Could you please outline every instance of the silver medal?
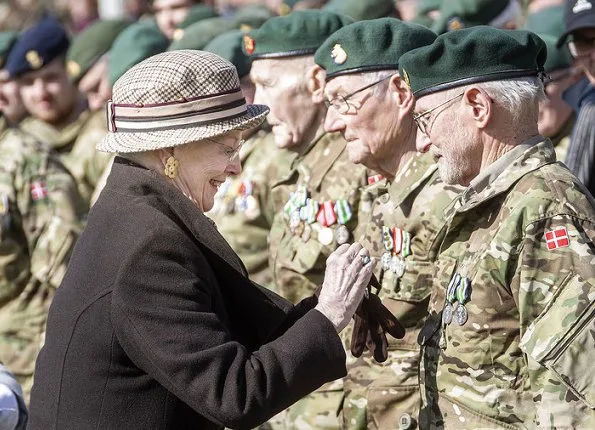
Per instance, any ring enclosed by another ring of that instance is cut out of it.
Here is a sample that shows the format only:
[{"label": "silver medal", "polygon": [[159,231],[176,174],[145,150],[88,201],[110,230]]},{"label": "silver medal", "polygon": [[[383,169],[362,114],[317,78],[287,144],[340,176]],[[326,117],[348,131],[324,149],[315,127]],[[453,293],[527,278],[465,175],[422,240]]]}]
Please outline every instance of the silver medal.
[{"label": "silver medal", "polygon": [[385,271],[386,271],[390,270],[391,262],[391,254],[387,252],[388,253],[384,253],[381,258],[382,269]]},{"label": "silver medal", "polygon": [[345,225],[341,225],[336,229],[335,233],[335,237],[338,245],[341,245],[346,243],[349,241],[350,235],[349,231]]},{"label": "silver medal", "polygon": [[460,326],[464,325],[467,321],[468,317],[468,312],[464,305],[460,303],[459,303],[456,308],[454,313],[456,314],[454,315],[456,323]]},{"label": "silver medal", "polygon": [[398,278],[402,277],[405,271],[405,264],[404,260],[399,257],[395,256],[393,256],[390,265],[390,270],[397,275]]},{"label": "silver medal", "polygon": [[442,316],[442,321],[443,325],[448,325],[452,322],[453,316],[453,305],[449,302],[447,301],[444,306]]}]

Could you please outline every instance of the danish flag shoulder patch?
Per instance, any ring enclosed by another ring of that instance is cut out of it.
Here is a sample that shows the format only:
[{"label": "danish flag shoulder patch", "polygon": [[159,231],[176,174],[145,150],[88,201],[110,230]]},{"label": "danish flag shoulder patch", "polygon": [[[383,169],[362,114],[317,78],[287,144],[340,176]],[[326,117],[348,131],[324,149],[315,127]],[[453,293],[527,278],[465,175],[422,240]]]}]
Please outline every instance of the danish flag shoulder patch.
[{"label": "danish flag shoulder patch", "polygon": [[545,232],[545,237],[548,250],[552,250],[569,246],[569,238],[567,230],[565,227],[559,227],[553,230]]}]

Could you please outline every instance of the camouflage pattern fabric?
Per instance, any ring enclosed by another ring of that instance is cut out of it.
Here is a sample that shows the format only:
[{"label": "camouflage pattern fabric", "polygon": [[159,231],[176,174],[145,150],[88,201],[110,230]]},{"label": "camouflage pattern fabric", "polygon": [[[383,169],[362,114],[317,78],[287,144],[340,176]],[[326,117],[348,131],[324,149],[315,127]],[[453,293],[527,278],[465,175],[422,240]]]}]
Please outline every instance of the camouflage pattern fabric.
[{"label": "camouflage pattern fabric", "polygon": [[80,232],[80,220],[85,209],[74,180],[61,163],[41,144],[16,135],[19,131],[15,129],[7,132],[0,142],[0,361],[16,376],[28,400],[31,387],[35,361],[43,342],[47,313],[53,296],[63,277],[73,245]]},{"label": "camouflage pattern fabric", "polygon": [[[575,176],[556,160],[552,143],[539,137],[511,151],[505,165],[494,166],[483,186],[470,186],[463,194],[446,228],[437,266],[437,273],[429,307],[430,315],[419,337],[423,345],[420,381],[423,403],[420,421],[421,428],[447,428],[466,429],[489,428],[595,428],[595,375],[592,370],[595,359],[595,210],[595,202]],[[454,314],[449,324],[447,300],[455,290]]]},{"label": "camouflage pattern fabric", "polygon": [[[271,230],[269,249],[275,287],[278,293],[294,303],[313,294],[317,287],[322,283],[327,257],[338,247],[337,230],[342,226],[339,220],[326,227],[318,221],[311,223],[302,220],[292,229],[290,216],[285,209],[293,193],[301,187],[307,191],[307,197],[319,204],[321,212],[324,203],[332,207],[336,201],[347,201],[353,216],[344,224],[348,233],[345,242],[352,242],[354,229],[357,225],[357,209],[360,203],[361,187],[367,185],[367,169],[362,166],[354,166],[349,162],[346,150],[346,141],[337,133],[325,133],[317,140],[302,157],[297,158],[290,173],[274,185],[272,193],[275,216]],[[325,241],[324,234],[331,240]]]},{"label": "camouflage pattern fabric", "polygon": [[274,216],[270,193],[271,186],[282,176],[288,173],[295,153],[277,148],[272,133],[260,130],[245,142],[240,152],[242,171],[240,175],[228,179],[221,187],[215,198],[215,205],[207,215],[215,221],[220,232],[244,262],[250,277],[253,281],[266,287],[272,287],[272,272],[269,267],[268,238]]},{"label": "camouflage pattern fabric", "polygon": [[[418,386],[419,346],[416,339],[427,312],[439,241],[437,236],[446,222],[444,213],[461,191],[461,187],[446,185],[440,180],[437,167],[430,153],[416,155],[397,175],[391,185],[383,181],[369,187],[371,193],[375,188],[377,196],[373,202],[368,222],[363,225],[363,233],[359,241],[370,251],[370,255],[380,260],[375,273],[383,288],[379,294],[384,303],[407,329],[405,337],[399,340],[389,337],[389,353],[387,361],[380,364],[374,361],[370,353],[366,351],[361,357],[356,359],[348,353],[348,374],[344,381],[345,398],[343,408],[344,428],[361,429],[416,428],[420,402]],[[397,253],[393,239],[387,240],[383,234],[388,229],[402,237],[410,234],[410,245],[401,245]],[[393,257],[383,264],[382,257],[388,255]],[[350,334],[344,337],[349,351]],[[397,260],[403,262],[402,272],[396,264]]]},{"label": "camouflage pattern fabric", "polygon": [[[353,242],[358,220],[361,192],[367,185],[367,179],[370,173],[364,166],[355,166],[349,162],[346,150],[346,142],[339,133],[326,133],[316,140],[303,155],[295,160],[290,173],[274,185],[272,192],[276,213],[270,235],[270,265],[273,269],[274,287],[280,295],[295,303],[312,294],[322,282],[327,258],[338,247],[337,230],[348,231],[339,241]],[[341,429],[340,411],[343,395],[343,380],[338,380],[326,384],[316,391],[305,397],[270,421],[262,428],[297,429]],[[347,202],[351,212],[349,220],[342,227],[337,214],[337,221],[326,227],[318,221],[309,224],[303,220],[295,227],[290,226],[290,218],[284,209],[291,196],[300,186],[307,190],[308,198],[319,203],[321,211],[324,203],[328,203],[327,208],[338,201]],[[319,236],[321,231],[325,231],[330,242]]]},{"label": "camouflage pattern fabric", "polygon": [[97,143],[101,141],[107,132],[105,120],[105,115],[104,111],[92,112],[87,110],[80,114],[74,122],[59,130],[49,124],[37,119],[29,117],[22,121],[20,125],[21,130],[31,138],[46,145],[59,155],[60,159],[72,174],[76,180],[81,195],[88,206],[93,192],[102,174],[110,162],[111,158],[110,154],[96,150]]}]

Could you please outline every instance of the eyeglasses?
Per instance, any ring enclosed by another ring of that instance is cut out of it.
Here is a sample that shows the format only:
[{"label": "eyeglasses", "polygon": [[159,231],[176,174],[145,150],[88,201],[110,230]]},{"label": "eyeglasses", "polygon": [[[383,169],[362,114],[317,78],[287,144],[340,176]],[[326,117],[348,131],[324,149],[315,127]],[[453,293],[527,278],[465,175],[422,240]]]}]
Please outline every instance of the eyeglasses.
[{"label": "eyeglasses", "polygon": [[573,36],[575,37],[568,42],[568,47],[573,57],[578,58],[585,57],[589,55],[595,48],[595,37],[590,38]]},{"label": "eyeglasses", "polygon": [[571,70],[567,70],[569,71],[564,71],[560,73],[556,73],[555,75],[548,75],[543,84],[544,86],[544,90],[546,90],[550,85],[564,80],[568,78],[572,75],[573,75],[573,71]]},{"label": "eyeglasses", "polygon": [[240,140],[240,141],[236,148],[233,148],[223,143],[215,141],[215,140],[208,138],[204,139],[207,140],[211,142],[221,146],[225,148],[225,153],[227,156],[230,162],[234,160],[238,155],[242,147],[245,142],[245,140]]},{"label": "eyeglasses", "polygon": [[452,101],[464,95],[464,92],[449,99],[442,103],[427,111],[414,116],[413,119],[416,123],[420,131],[428,137],[431,126],[437,117],[439,113],[443,112],[446,109],[444,109],[434,116],[432,121],[432,117],[427,117],[430,113]]},{"label": "eyeglasses", "polygon": [[347,95],[343,96],[337,96],[331,100],[327,100],[324,102],[327,108],[333,107],[340,114],[345,114],[349,112],[350,108],[348,101],[348,99],[357,94],[378,84],[391,78],[393,76],[388,76],[365,86]]}]

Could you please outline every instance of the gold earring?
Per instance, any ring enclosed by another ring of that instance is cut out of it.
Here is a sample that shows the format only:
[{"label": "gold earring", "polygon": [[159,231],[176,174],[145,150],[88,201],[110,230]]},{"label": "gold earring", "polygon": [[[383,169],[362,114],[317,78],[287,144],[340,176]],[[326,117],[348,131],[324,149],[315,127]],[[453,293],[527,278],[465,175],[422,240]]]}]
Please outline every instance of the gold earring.
[{"label": "gold earring", "polygon": [[173,179],[177,176],[177,171],[179,163],[179,161],[172,155],[167,159],[164,170],[164,173],[168,178]]}]

